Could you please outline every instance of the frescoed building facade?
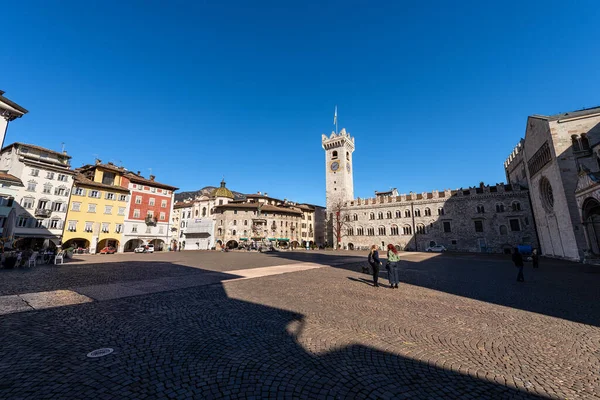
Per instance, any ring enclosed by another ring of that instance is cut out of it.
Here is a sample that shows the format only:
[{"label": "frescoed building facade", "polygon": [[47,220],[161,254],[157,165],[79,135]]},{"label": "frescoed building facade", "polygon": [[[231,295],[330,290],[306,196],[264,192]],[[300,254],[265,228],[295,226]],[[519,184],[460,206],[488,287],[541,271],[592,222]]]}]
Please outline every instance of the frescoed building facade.
[{"label": "frescoed building facade", "polygon": [[98,159],[95,165],[87,165],[77,169],[76,175],[68,210],[67,219],[63,234],[63,247],[72,247],[85,249],[92,253],[96,253],[105,247],[113,247],[117,249],[121,246],[123,238],[125,214],[129,198],[129,190],[122,186],[126,170],[111,163],[103,164]]},{"label": "frescoed building facade", "polygon": [[171,216],[173,208],[174,193],[178,188],[155,181],[155,175],[151,175],[148,179],[137,173],[129,172],[124,175],[122,186],[130,191],[130,198],[124,222],[123,244],[119,251],[132,251],[137,247],[143,244],[153,244],[156,251],[167,250],[170,240]]}]

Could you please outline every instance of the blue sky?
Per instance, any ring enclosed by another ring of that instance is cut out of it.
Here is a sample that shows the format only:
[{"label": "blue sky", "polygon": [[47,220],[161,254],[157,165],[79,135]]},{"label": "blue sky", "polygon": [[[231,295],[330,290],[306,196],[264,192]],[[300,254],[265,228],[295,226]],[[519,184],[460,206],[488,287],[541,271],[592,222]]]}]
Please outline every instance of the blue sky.
[{"label": "blue sky", "polygon": [[370,197],[374,191],[396,187],[403,193],[472,186],[482,181],[493,184],[504,180],[503,162],[524,132],[527,115],[550,114],[600,105],[600,54],[598,49],[600,2],[509,1],[492,3],[477,1],[449,2],[301,1],[108,1],[98,2],[65,1],[11,2],[3,5],[3,47],[0,57],[4,95],[31,111],[10,125],[5,145],[18,140],[59,150],[64,141],[75,168],[96,158],[121,164],[187,191],[218,184],[224,175],[229,188],[243,192],[267,191],[271,196],[318,204],[325,204],[324,152],[321,147],[321,133],[331,133],[334,105],[338,105],[340,130],[343,126],[355,137],[354,172],[355,197]]}]

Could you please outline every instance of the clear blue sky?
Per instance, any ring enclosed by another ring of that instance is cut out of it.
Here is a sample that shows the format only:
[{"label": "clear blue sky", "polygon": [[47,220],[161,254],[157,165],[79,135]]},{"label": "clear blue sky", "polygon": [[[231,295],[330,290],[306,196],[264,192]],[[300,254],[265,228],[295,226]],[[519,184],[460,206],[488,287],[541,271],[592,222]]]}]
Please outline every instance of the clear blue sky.
[{"label": "clear blue sky", "polygon": [[329,1],[109,1],[71,1],[7,2],[2,8],[1,90],[31,112],[10,125],[5,144],[20,140],[58,150],[64,141],[76,168],[97,158],[122,164],[130,170],[156,174],[157,180],[190,190],[218,183],[224,175],[229,188],[243,192],[267,191],[272,196],[320,204],[325,202],[324,157],[320,134],[331,132],[334,106],[339,108],[339,124],[357,138],[354,159],[355,196],[366,197],[395,186],[403,193],[503,182],[503,162],[524,132],[528,114],[551,114],[600,104],[600,54],[598,50],[600,2],[592,1],[421,2]]}]

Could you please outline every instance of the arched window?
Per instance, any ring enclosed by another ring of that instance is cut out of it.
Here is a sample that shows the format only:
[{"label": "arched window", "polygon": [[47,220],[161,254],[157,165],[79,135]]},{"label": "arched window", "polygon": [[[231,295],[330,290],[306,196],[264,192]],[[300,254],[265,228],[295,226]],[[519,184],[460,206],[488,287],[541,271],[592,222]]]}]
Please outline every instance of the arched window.
[{"label": "arched window", "polygon": [[496,204],[496,212],[500,213],[503,212],[504,212],[504,205],[500,203],[498,204]]},{"label": "arched window", "polygon": [[390,211],[388,211],[386,215],[387,217],[387,219],[391,219],[392,217],[392,212]]},{"label": "arched window", "polygon": [[373,236],[375,235],[375,231],[374,228],[370,227],[368,228],[367,229],[367,235],[369,236]]},{"label": "arched window", "polygon": [[204,207],[202,209],[202,217],[205,217],[206,215],[207,209],[208,208]]},{"label": "arched window", "polygon": [[375,214],[374,213],[370,213],[369,219],[372,220],[376,219],[375,218]]},{"label": "arched window", "polygon": [[401,218],[401,212],[400,210],[396,210],[395,214],[396,216],[396,218]]},{"label": "arched window", "polygon": [[419,217],[421,216],[420,209],[415,209],[414,211],[414,215],[415,217]]},{"label": "arched window", "polygon": [[360,227],[358,228],[357,229],[357,235],[362,236],[364,235],[364,228]]},{"label": "arched window", "polygon": [[350,161],[349,160],[349,152],[346,152],[346,160]]},{"label": "arched window", "polygon": [[507,227],[505,225],[501,225],[500,228],[500,234],[502,235],[506,235],[507,233]]},{"label": "arched window", "polygon": [[521,211],[521,206],[519,202],[515,201],[514,203],[513,201],[511,208],[512,206],[512,211]]},{"label": "arched window", "polygon": [[411,216],[410,210],[405,210],[404,215],[407,219],[408,218]]},{"label": "arched window", "polygon": [[220,237],[222,234],[222,228],[218,228],[217,232]]},{"label": "arched window", "polygon": [[354,229],[350,227],[351,228],[347,228],[347,235],[349,236],[353,236],[354,234]]},{"label": "arched window", "polygon": [[236,234],[236,230],[233,230],[232,233],[233,236],[237,235]]},{"label": "arched window", "polygon": [[425,208],[424,213],[425,216],[431,216],[431,210],[429,208]]},{"label": "arched window", "polygon": [[349,215],[345,215],[344,217],[344,221],[350,221],[350,216]]},{"label": "arched window", "polygon": [[396,225],[392,225],[391,229],[389,230],[391,230],[391,234],[393,235],[397,235],[399,234],[399,230],[397,226]]},{"label": "arched window", "polygon": [[383,219],[383,212],[379,212],[378,215],[378,219]]},{"label": "arched window", "polygon": [[338,153],[337,151],[333,151],[332,154],[332,159],[337,159],[338,157]]},{"label": "arched window", "polygon": [[411,226],[407,225],[406,224],[403,228],[403,234],[406,235],[410,235],[412,234],[412,230]]},{"label": "arched window", "polygon": [[444,209],[442,208],[438,208],[438,215],[444,215]]},{"label": "arched window", "polygon": [[477,208],[477,213],[482,213],[486,212],[484,210],[484,206],[482,205],[478,205]]},{"label": "arched window", "polygon": [[416,230],[418,234],[425,234],[425,226],[423,224],[419,224],[416,226]]},{"label": "arched window", "polygon": [[237,220],[233,220],[233,225],[237,225]]},{"label": "arched window", "polygon": [[247,236],[247,230],[244,230],[243,232],[244,236]]},{"label": "arched window", "polygon": [[353,220],[356,221],[358,220],[358,215],[356,214],[353,215]]},{"label": "arched window", "polygon": [[581,150],[580,144],[578,139],[577,135],[573,135],[571,136],[573,151],[577,152]]}]

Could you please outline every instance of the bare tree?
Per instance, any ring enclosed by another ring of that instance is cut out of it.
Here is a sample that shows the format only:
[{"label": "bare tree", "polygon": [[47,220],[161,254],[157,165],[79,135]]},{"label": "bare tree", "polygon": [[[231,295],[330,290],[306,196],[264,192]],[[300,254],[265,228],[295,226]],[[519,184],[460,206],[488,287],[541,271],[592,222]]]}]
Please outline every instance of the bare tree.
[{"label": "bare tree", "polygon": [[330,217],[329,225],[331,229],[332,235],[335,242],[334,247],[338,249],[341,247],[341,241],[343,237],[347,235],[348,228],[350,227],[350,216],[346,209],[343,201],[340,200],[333,203],[329,211],[330,213],[329,217]]}]

